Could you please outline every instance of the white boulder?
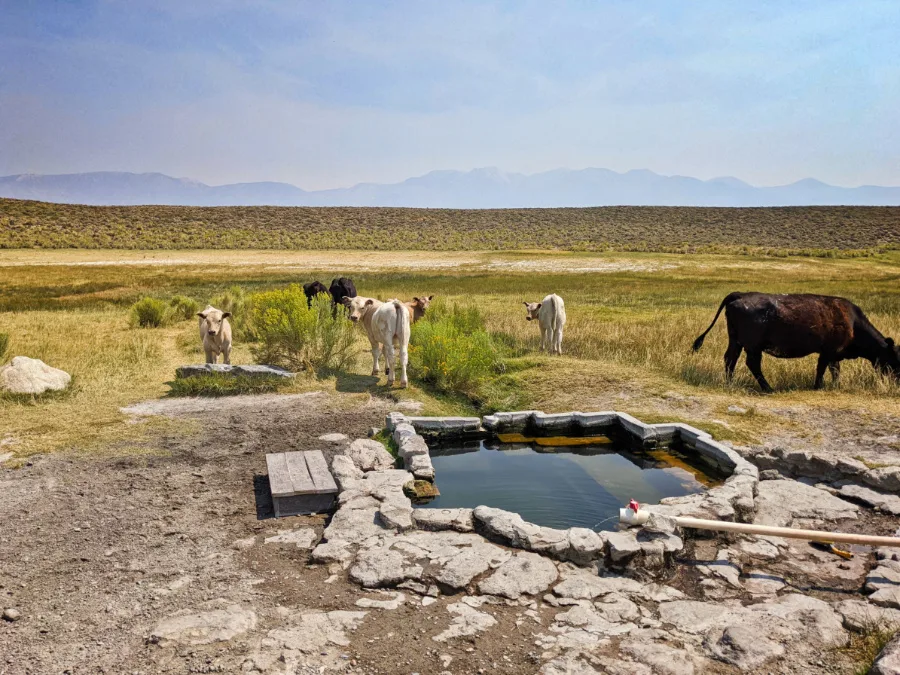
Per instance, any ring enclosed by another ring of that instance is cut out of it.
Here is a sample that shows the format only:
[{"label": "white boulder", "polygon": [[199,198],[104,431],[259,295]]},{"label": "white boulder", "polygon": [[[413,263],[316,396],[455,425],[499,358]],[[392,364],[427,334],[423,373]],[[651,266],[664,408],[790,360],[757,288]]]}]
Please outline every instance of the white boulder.
[{"label": "white boulder", "polygon": [[61,391],[67,388],[71,381],[71,376],[64,371],[49,366],[41,360],[18,355],[7,365],[0,367],[0,391],[16,394],[41,394],[47,391]]}]

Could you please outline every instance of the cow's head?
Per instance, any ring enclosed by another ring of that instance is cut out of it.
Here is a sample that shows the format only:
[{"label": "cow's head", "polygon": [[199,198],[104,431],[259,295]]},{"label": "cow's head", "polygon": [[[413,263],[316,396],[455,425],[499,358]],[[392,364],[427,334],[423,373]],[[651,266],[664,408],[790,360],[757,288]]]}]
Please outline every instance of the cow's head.
[{"label": "cow's head", "polygon": [[538,313],[542,305],[540,302],[536,303],[531,303],[522,301],[526,308],[526,320],[530,321],[538,319]]},{"label": "cow's head", "polygon": [[876,366],[883,372],[891,375],[900,381],[900,346],[896,345],[892,338],[886,338],[885,345],[876,361]]},{"label": "cow's head", "polygon": [[227,318],[231,316],[231,312],[224,312],[212,307],[208,307],[198,314],[200,321],[201,331],[205,331],[207,335],[218,335],[226,321]]},{"label": "cow's head", "polygon": [[358,296],[353,298],[345,297],[340,301],[348,310],[350,320],[357,323],[369,310],[370,307],[374,304],[374,300],[370,298],[365,298]]},{"label": "cow's head", "polygon": [[424,316],[427,308],[434,297],[434,295],[430,295],[428,296],[414,297],[411,304],[413,311],[413,321],[418,320]]}]

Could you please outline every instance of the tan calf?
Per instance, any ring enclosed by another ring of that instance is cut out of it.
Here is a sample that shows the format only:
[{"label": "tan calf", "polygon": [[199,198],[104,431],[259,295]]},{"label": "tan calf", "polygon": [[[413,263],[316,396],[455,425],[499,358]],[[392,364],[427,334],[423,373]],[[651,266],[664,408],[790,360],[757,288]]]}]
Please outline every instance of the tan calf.
[{"label": "tan calf", "polygon": [[228,317],[232,316],[230,312],[225,312],[208,305],[204,310],[198,313],[200,335],[206,357],[206,363],[215,363],[220,353],[223,357],[223,363],[230,364],[230,355],[232,347],[232,334]]},{"label": "tan calf", "polygon": [[426,310],[434,296],[433,294],[429,296],[415,297],[414,296],[413,301],[402,303],[408,309],[410,317],[410,322],[414,323],[424,317]]},{"label": "tan calf", "polygon": [[394,342],[397,342],[399,350],[399,365],[401,372],[401,386],[408,387],[407,367],[410,332],[410,309],[398,300],[391,300],[384,302],[371,298],[357,296],[353,298],[345,297],[341,302],[348,310],[350,320],[356,323],[362,322],[371,345],[373,358],[372,376],[378,376],[380,356],[383,349],[385,357],[385,369],[389,385],[394,384],[396,367]]}]

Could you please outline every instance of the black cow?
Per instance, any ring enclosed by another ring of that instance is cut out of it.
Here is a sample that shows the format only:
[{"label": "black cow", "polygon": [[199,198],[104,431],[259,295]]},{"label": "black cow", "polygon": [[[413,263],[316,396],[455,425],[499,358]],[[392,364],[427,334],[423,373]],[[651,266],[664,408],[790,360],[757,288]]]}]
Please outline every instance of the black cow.
[{"label": "black cow", "polygon": [[352,298],[357,297],[357,292],[354,284],[351,279],[345,277],[341,277],[332,280],[329,291],[336,306],[342,304],[343,298],[347,297]]},{"label": "black cow", "polygon": [[780,358],[798,358],[817,353],[819,357],[814,388],[821,389],[826,368],[830,370],[833,380],[838,381],[841,360],[866,358],[880,371],[900,379],[900,351],[891,338],[885,338],[869,321],[860,308],[848,300],[840,297],[805,294],[780,295],[751,292],[734,292],[725,297],[709,327],[693,344],[693,351],[699,350],[705,338],[725,308],[729,343],[724,357],[726,378],[730,380],[742,351],[746,350],[746,364],[764,392],[772,391],[761,370],[761,357],[764,352]]},{"label": "black cow", "polygon": [[316,280],[317,281],[310,282],[303,285],[303,289],[306,296],[309,308],[311,305],[313,298],[320,294],[329,295],[329,290],[320,281]]}]

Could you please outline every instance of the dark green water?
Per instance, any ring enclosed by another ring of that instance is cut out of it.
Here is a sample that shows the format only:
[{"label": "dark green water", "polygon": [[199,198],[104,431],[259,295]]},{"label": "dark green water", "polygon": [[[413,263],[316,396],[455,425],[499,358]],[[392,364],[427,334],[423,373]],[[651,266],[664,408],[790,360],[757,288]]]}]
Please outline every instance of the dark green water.
[{"label": "dark green water", "polygon": [[607,445],[553,448],[519,444],[494,444],[488,447],[483,442],[475,445],[430,448],[440,496],[418,508],[444,508],[490,506],[518,513],[528,522],[555,528],[584,527],[595,530],[615,530],[618,520],[618,510],[634,498],[641,503],[654,504],[663,498],[697,493],[707,489],[690,471],[670,464],[665,458],[685,459],[678,454],[653,452],[653,457],[647,454],[618,451]]}]

